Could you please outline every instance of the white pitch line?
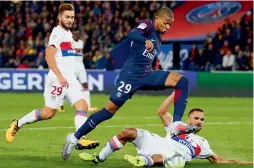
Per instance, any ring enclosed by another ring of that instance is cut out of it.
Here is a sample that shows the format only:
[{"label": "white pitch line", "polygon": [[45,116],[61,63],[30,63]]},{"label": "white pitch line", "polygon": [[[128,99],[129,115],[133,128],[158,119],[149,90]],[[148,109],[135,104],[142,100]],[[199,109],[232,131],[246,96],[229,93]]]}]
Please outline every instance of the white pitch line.
[{"label": "white pitch line", "polygon": [[[127,125],[117,125],[101,126],[97,126],[100,128],[117,128],[134,127],[144,127],[148,126],[149,127],[153,127],[162,126],[162,124],[137,124],[131,125],[125,124]],[[72,129],[76,127],[70,126],[68,127],[42,127],[28,128],[24,128],[21,130],[27,130],[31,131],[36,130],[47,130],[64,129]],[[210,123],[205,123],[205,125],[231,125],[248,124],[253,124],[253,122],[212,122]],[[6,129],[0,129],[0,132],[6,131]]]},{"label": "white pitch line", "polygon": [[[141,119],[148,120],[155,119],[159,119],[159,116],[155,116],[139,117],[134,117],[124,116],[122,117],[114,117],[111,119],[118,120],[134,119]],[[229,119],[230,120],[234,118],[226,117],[205,117],[207,118],[215,120],[215,119],[218,120],[225,120]],[[72,120],[74,119],[74,115],[73,117],[65,118],[60,118],[56,117],[51,119],[52,120]],[[0,117],[0,121],[10,121],[13,119],[11,118],[3,118],[1,119]],[[251,119],[248,117],[242,117],[239,119]]]}]

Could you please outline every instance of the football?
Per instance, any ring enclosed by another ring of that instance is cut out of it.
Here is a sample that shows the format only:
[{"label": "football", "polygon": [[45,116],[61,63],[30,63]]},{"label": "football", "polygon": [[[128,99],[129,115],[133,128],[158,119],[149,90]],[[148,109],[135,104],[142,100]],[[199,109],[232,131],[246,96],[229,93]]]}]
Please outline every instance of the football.
[{"label": "football", "polygon": [[178,156],[170,158],[169,158],[164,161],[164,168],[184,168],[185,164],[185,160],[182,158],[184,157]]}]

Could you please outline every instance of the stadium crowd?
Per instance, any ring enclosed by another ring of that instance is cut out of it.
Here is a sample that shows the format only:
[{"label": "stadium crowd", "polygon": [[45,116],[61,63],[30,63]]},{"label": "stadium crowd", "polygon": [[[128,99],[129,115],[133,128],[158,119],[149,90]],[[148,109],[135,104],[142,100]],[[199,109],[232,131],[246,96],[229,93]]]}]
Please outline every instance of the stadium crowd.
[{"label": "stadium crowd", "polygon": [[[151,19],[155,11],[164,5],[172,8],[176,5],[177,1],[165,1],[161,2],[153,1],[130,1],[132,2],[107,1],[102,2],[80,1],[70,2],[75,6],[76,15],[73,29],[80,30],[82,40],[84,40],[84,64],[87,69],[105,69],[110,70],[114,69],[115,62],[111,57],[109,51],[124,38],[127,34],[135,25],[138,20],[145,19]],[[0,68],[47,68],[47,64],[45,60],[45,49],[52,29],[57,23],[58,7],[61,1],[36,1],[8,2],[2,1],[0,7]],[[241,20],[233,21],[225,20],[225,24],[219,29],[213,38],[209,33],[201,49],[194,44],[189,57],[185,62],[185,68],[188,70],[248,70],[253,69],[252,58],[253,60],[253,30],[253,25],[252,13],[247,13]],[[98,66],[97,61],[103,59],[104,63]]]},{"label": "stadium crowd", "polygon": [[188,59],[186,59],[185,63],[185,69],[188,70],[211,71],[212,70],[228,70],[226,71],[235,70],[253,70],[253,12],[249,11],[240,19],[235,21],[231,21],[226,18],[224,24],[217,31],[214,37],[208,33],[203,45],[199,47],[194,43],[191,50],[190,50]]}]

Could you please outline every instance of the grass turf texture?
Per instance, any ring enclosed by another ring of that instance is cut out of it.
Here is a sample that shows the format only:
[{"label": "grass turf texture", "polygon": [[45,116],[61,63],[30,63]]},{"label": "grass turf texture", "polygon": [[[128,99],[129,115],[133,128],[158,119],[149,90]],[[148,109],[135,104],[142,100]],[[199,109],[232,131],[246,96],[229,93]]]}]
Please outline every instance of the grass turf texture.
[{"label": "grass turf texture", "polygon": [[[0,106],[1,110],[0,115],[0,168],[19,168],[23,167],[28,168],[67,168],[72,167],[79,168],[90,167],[116,168],[133,167],[122,160],[125,154],[136,154],[135,148],[130,144],[126,145],[123,149],[114,153],[103,163],[99,165],[95,165],[80,160],[78,156],[79,151],[74,150],[71,157],[68,161],[63,161],[61,157],[61,150],[67,133],[74,132],[74,109],[65,104],[66,113],[57,113],[53,119],[24,126],[18,133],[13,143],[9,144],[5,141],[5,131],[12,119],[21,117],[34,109],[43,107],[43,98],[41,94],[0,94]],[[252,98],[198,98],[190,97],[184,119],[186,119],[187,111],[193,108],[199,107],[205,110],[205,124],[203,129],[199,134],[208,140],[214,152],[226,158],[247,161],[253,161],[253,129]],[[157,110],[162,101],[167,97],[163,96],[140,96],[136,95],[122,107],[112,119],[101,124],[88,137],[92,139],[100,141],[100,146],[96,149],[92,151],[85,151],[91,153],[100,151],[111,137],[126,127],[136,127],[146,129],[162,136],[166,135],[157,114]],[[215,165],[210,163],[206,160],[194,160],[186,165],[187,168],[218,168],[220,167],[225,168],[252,167],[252,165]],[[92,104],[96,107],[102,107],[108,99],[107,95],[95,95],[92,95]]]}]

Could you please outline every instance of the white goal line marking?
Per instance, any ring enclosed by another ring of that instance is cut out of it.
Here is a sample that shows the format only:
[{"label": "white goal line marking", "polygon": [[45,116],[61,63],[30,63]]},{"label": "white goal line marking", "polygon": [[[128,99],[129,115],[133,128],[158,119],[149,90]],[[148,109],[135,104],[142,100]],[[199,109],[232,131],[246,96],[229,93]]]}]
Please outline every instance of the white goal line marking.
[{"label": "white goal line marking", "polygon": [[[144,120],[156,119],[160,120],[159,116],[155,116],[139,117],[134,117],[124,116],[122,117],[114,117],[111,119],[117,120],[132,119],[146,119]],[[206,118],[219,120],[230,120],[234,118],[226,117],[208,117],[210,116],[206,117]],[[63,118],[55,117],[50,120],[74,120],[74,116],[72,117],[67,118]],[[6,119],[8,118],[3,118],[1,119],[0,117],[0,121],[10,121],[11,123],[12,118]],[[242,117],[239,119],[248,119],[248,120],[251,118],[247,117]]]}]

